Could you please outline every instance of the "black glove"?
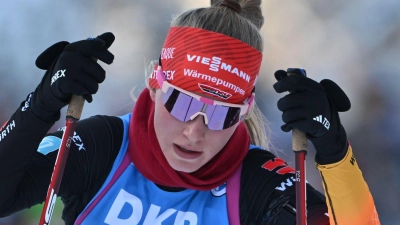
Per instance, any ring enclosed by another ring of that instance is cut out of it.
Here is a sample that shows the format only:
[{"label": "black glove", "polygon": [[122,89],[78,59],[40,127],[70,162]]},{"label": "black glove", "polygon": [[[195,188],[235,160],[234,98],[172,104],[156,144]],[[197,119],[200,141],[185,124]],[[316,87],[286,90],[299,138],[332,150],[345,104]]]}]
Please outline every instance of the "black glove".
[{"label": "black glove", "polygon": [[341,160],[346,153],[347,147],[347,136],[345,130],[341,124],[338,112],[348,111],[351,106],[349,99],[339,86],[331,80],[324,79],[319,83],[309,78],[299,75],[287,76],[286,71],[280,70],[275,73],[276,77],[280,79],[274,86],[275,91],[279,93],[290,91],[290,93],[282,98],[278,101],[278,109],[283,112],[282,117],[284,124],[281,128],[284,132],[289,132],[292,128],[296,128],[306,133],[308,138],[313,144],[317,151],[317,155],[316,159],[318,163],[323,164],[333,163]]},{"label": "black glove", "polygon": [[69,103],[72,94],[83,96],[89,103],[92,102],[92,94],[96,93],[99,87],[99,83],[103,82],[105,78],[105,71],[94,59],[98,59],[107,64],[111,64],[115,56],[107,50],[111,45],[115,38],[112,33],[105,33],[95,38],[75,42],[70,44],[67,42],[60,42],[53,45],[40,54],[36,60],[36,66],[41,69],[47,70],[40,83],[34,92],[31,104],[32,111],[36,116],[44,121],[49,122],[57,121],[60,117],[60,110]]}]

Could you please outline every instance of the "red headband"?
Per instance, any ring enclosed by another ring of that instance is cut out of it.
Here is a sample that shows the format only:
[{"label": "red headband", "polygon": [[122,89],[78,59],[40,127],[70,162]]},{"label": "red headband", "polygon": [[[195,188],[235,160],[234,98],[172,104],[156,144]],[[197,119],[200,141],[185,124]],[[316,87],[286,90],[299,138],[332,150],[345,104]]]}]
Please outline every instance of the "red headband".
[{"label": "red headband", "polygon": [[[249,45],[237,39],[218,33],[198,28],[186,27],[171,27],[168,34],[161,53],[161,63],[164,74],[169,83],[191,92],[216,98],[216,100],[232,103],[241,104],[251,95],[258,77],[262,59],[262,53]],[[149,79],[150,88],[159,88],[156,78],[156,71]]]}]

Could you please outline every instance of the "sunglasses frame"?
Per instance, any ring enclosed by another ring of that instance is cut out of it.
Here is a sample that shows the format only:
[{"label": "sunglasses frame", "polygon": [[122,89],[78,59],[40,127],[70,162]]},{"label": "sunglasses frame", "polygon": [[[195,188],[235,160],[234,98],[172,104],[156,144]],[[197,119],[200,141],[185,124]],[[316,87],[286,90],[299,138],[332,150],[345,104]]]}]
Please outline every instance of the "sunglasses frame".
[{"label": "sunglasses frame", "polygon": [[[167,93],[170,87],[193,98],[205,104],[206,105],[217,105],[221,106],[228,107],[240,108],[240,113],[239,115],[241,119],[249,110],[251,108],[254,101],[254,91],[252,94],[249,98],[250,99],[246,100],[245,104],[235,104],[223,102],[204,97],[190,92],[171,84],[166,80],[162,70],[161,66],[158,66],[158,69],[156,74],[156,78],[159,85],[163,93]],[[199,115],[203,115],[205,124],[208,125],[208,118],[205,112],[207,106],[205,107],[203,106],[202,110],[190,116],[190,120],[196,119],[195,118]]]}]

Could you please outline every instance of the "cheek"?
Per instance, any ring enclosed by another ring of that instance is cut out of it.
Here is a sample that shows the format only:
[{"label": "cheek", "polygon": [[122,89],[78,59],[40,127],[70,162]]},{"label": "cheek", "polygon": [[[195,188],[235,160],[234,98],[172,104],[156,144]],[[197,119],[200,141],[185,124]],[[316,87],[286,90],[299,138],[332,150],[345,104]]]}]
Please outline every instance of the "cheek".
[{"label": "cheek", "polygon": [[227,129],[219,131],[210,131],[208,137],[207,136],[207,141],[212,147],[214,153],[216,154],[225,146],[232,136],[238,125],[235,125]]},{"label": "cheek", "polygon": [[159,140],[161,148],[166,143],[169,138],[170,140],[172,136],[180,131],[180,125],[165,108],[160,98],[159,94],[159,90],[157,90],[155,103],[154,122],[154,126],[157,138]]}]

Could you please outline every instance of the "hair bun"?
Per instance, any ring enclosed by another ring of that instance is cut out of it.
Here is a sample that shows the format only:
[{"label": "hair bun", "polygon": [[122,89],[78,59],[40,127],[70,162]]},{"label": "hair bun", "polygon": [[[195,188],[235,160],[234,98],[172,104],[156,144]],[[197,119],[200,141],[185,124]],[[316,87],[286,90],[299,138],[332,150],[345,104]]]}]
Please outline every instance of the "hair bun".
[{"label": "hair bun", "polygon": [[233,10],[237,13],[240,14],[242,10],[241,5],[236,2],[232,0],[225,0],[219,5],[221,6],[225,6]]}]

